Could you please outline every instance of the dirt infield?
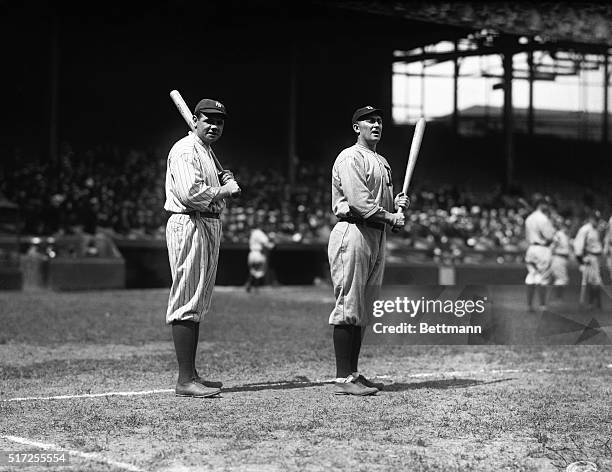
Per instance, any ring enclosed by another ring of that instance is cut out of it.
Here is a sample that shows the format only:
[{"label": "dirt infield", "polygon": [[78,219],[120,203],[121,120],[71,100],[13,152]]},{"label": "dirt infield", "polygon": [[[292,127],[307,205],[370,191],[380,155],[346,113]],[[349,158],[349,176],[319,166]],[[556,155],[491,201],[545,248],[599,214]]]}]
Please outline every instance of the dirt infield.
[{"label": "dirt infield", "polygon": [[327,318],[333,302],[329,288],[268,288],[255,295],[231,287],[216,290],[212,315],[202,323],[198,361],[201,372],[224,381],[226,387],[219,399],[198,400],[173,397],[176,365],[169,329],[163,324],[167,290],[32,294],[15,292],[0,294],[0,451],[32,451],[40,443],[72,451],[71,464],[55,470],[119,471],[272,470],[365,470],[462,471],[467,470],[548,471],[563,470],[571,462],[582,459],[595,462],[601,470],[612,470],[612,349],[607,346],[364,346],[361,371],[388,383],[386,390],[374,397],[352,398],[334,396],[328,381],[333,375],[333,355]]}]

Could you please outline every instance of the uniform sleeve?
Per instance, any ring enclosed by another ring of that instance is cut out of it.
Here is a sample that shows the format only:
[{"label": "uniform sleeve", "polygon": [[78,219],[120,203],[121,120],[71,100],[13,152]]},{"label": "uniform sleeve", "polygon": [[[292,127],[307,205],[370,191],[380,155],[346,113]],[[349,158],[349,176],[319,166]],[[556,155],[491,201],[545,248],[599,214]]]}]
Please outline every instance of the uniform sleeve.
[{"label": "uniform sleeve", "polygon": [[554,227],[551,222],[550,219],[546,218],[546,219],[542,221],[541,232],[542,237],[548,242],[552,242],[554,238],[556,232]]},{"label": "uniform sleeve", "polygon": [[606,254],[610,253],[612,240],[612,228],[608,228],[604,238],[604,243],[603,250],[604,254]]},{"label": "uniform sleeve", "polygon": [[357,157],[352,155],[348,155],[338,163],[337,169],[343,192],[352,213],[365,219],[375,215],[382,215],[385,220],[384,214],[387,213],[381,206],[377,204],[375,199],[368,187],[365,178],[365,169],[362,161]]},{"label": "uniform sleeve", "polygon": [[553,252],[558,248],[561,246],[561,241],[560,236],[558,232],[555,232],[554,236],[553,236],[551,245],[551,249]]},{"label": "uniform sleeve", "polygon": [[265,248],[271,249],[274,245],[270,240],[267,234],[263,232],[262,233],[262,242]]},{"label": "uniform sleeve", "polygon": [[574,240],[573,247],[575,255],[581,257],[583,256],[584,249],[585,243],[585,228],[580,228]]},{"label": "uniform sleeve", "polygon": [[206,210],[212,202],[216,200],[220,191],[220,187],[214,187],[206,184],[205,179],[200,165],[196,162],[192,153],[186,152],[181,153],[170,157],[169,168],[173,182],[173,192],[178,200],[185,206],[194,210]]}]

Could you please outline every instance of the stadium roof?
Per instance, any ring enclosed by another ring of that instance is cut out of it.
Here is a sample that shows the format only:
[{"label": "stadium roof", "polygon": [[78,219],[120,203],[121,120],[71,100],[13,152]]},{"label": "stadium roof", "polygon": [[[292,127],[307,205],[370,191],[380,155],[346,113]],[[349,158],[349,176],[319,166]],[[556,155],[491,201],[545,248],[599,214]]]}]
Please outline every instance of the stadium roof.
[{"label": "stadium roof", "polygon": [[388,2],[372,0],[335,1],[336,5],[344,8],[426,22],[475,30],[490,29],[502,34],[532,37],[536,37],[542,42],[568,42],[589,45],[612,46],[612,7],[606,2],[475,2],[458,1],[454,2],[410,1],[396,1]]}]

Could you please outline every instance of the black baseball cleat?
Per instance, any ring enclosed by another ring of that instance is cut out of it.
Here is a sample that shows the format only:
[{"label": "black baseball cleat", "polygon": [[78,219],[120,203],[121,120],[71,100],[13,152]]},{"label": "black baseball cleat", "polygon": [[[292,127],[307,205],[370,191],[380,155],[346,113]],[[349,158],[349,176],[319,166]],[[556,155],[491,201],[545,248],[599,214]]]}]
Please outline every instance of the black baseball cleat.
[{"label": "black baseball cleat", "polygon": [[206,380],[199,376],[198,376],[193,379],[193,381],[206,387],[221,389],[223,385],[221,381]]},{"label": "black baseball cleat", "polygon": [[360,383],[354,381],[349,382],[343,382],[335,384],[335,388],[334,395],[347,395],[362,396],[375,395],[379,390],[375,388],[366,387],[366,386]]},{"label": "black baseball cleat", "polygon": [[384,385],[383,383],[373,382],[369,380],[362,375],[359,375],[355,381],[357,383],[369,388],[375,388],[379,390],[383,390],[384,389]]},{"label": "black baseball cleat", "polygon": [[220,388],[210,388],[203,385],[194,381],[182,384],[178,382],[175,389],[175,395],[181,397],[208,398],[217,395],[221,392]]}]

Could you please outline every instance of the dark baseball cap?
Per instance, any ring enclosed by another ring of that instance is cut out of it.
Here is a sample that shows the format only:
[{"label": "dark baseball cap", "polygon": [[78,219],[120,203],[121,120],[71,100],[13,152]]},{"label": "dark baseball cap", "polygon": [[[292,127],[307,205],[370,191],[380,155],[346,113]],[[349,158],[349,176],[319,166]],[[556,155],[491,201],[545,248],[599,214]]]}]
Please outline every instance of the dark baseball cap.
[{"label": "dark baseball cap", "polygon": [[382,113],[380,109],[370,106],[363,106],[365,107],[358,108],[353,114],[352,119],[352,123],[355,123],[364,117],[371,114],[378,113]]},{"label": "dark baseball cap", "polygon": [[211,114],[222,115],[225,119],[227,116],[226,107],[220,102],[216,100],[208,99],[203,99],[199,101],[194,110],[194,114],[197,115],[198,113]]}]

